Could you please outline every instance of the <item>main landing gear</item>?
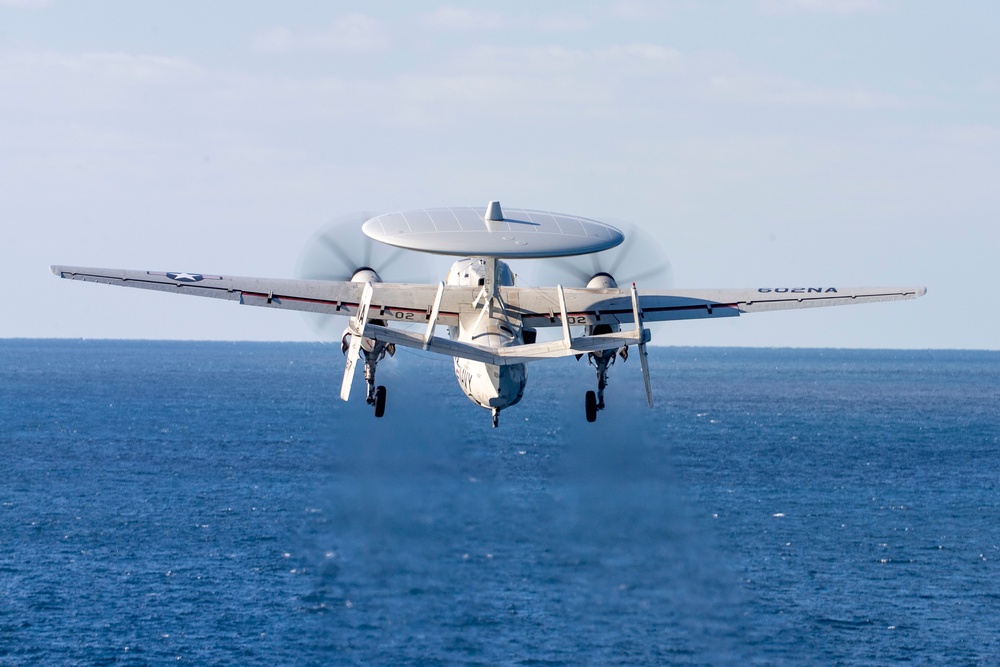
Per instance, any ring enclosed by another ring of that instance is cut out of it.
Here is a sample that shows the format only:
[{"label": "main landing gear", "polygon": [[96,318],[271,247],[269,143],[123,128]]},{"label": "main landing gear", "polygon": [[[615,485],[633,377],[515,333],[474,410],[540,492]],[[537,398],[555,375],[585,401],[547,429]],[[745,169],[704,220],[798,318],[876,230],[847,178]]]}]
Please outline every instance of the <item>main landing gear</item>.
[{"label": "main landing gear", "polygon": [[598,392],[590,391],[586,392],[585,401],[586,418],[588,422],[596,422],[597,412],[605,408],[604,397],[604,390],[607,385],[608,370],[615,362],[616,354],[621,357],[622,361],[626,361],[628,357],[628,347],[624,346],[619,350],[606,350],[588,353],[588,362],[596,368],[598,383]]},{"label": "main landing gear", "polygon": [[386,387],[382,385],[375,386],[376,365],[388,353],[391,357],[395,351],[395,345],[377,342],[371,352],[363,351],[365,378],[367,386],[367,404],[374,406],[374,414],[377,419],[384,416],[386,405]]},{"label": "main landing gear", "polygon": [[[395,344],[365,339],[362,343],[360,353],[364,362],[364,372],[367,388],[366,403],[374,407],[374,414],[377,419],[384,416],[386,404],[386,387],[382,385],[375,385],[377,365],[386,355],[393,356],[395,352]],[[343,351],[346,355],[349,344],[349,335],[345,334],[342,346]]]},{"label": "main landing gear", "polygon": [[498,428],[500,409],[493,407],[492,410],[492,428]]}]

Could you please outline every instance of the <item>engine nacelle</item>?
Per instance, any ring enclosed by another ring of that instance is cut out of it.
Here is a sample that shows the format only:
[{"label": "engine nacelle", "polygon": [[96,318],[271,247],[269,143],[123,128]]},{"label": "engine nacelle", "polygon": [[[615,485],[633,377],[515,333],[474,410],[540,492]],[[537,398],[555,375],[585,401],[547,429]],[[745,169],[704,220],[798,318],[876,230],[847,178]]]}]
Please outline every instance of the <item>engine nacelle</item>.
[{"label": "engine nacelle", "polygon": [[[617,283],[611,274],[606,272],[600,272],[593,275],[589,280],[587,284],[587,288],[596,289],[618,289]],[[587,326],[585,335],[597,335],[613,333],[620,330],[619,325],[601,324]],[[588,354],[591,359],[598,359],[610,356],[613,362],[614,355],[614,351],[602,351]]]},{"label": "engine nacelle", "polygon": [[612,275],[606,272],[599,272],[592,276],[585,287],[595,289],[616,289],[618,285]]},{"label": "engine nacelle", "polygon": [[379,283],[383,282],[378,273],[370,267],[362,266],[355,270],[351,277],[351,282],[361,283],[365,283],[369,282],[374,283]]}]

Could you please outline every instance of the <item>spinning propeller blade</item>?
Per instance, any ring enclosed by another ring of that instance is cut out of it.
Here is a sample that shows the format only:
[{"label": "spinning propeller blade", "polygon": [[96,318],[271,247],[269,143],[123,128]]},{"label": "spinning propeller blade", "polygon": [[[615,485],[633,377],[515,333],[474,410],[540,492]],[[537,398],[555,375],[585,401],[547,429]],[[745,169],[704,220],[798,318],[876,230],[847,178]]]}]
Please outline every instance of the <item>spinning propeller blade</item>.
[{"label": "spinning propeller blade", "polygon": [[[427,282],[432,273],[430,262],[423,254],[381,244],[363,234],[361,230],[362,224],[376,214],[368,212],[356,212],[337,217],[318,231],[306,245],[299,259],[296,275],[300,278],[318,280],[350,281],[359,268],[373,269],[382,279],[391,282]],[[340,340],[343,327],[343,323],[339,316],[303,313],[311,327],[321,340],[328,341]]]},{"label": "spinning propeller blade", "polygon": [[546,286],[561,284],[568,286],[585,286],[594,275],[605,272],[612,276],[619,285],[626,285],[633,281],[658,288],[669,288],[673,286],[673,273],[670,261],[660,245],[646,229],[620,220],[605,220],[625,233],[625,240],[618,246],[601,252],[585,255],[544,259],[519,264],[517,268],[521,285]]}]

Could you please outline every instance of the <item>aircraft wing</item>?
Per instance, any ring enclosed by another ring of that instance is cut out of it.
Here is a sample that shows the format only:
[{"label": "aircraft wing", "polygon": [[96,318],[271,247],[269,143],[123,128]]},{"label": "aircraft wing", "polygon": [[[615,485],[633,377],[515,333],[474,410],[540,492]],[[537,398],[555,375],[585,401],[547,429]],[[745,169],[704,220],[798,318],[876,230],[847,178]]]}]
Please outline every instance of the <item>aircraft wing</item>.
[{"label": "aircraft wing", "polygon": [[[167,272],[64,266],[51,266],[52,273],[62,278],[135,288],[230,300],[246,305],[348,316],[356,315],[365,285],[360,283],[341,281],[278,279],[217,275],[182,272]],[[371,318],[402,323],[428,323],[437,293],[438,285],[390,283],[375,283],[373,287]],[[470,287],[448,287],[443,293],[436,322],[442,325],[457,325],[459,311],[472,310],[477,291]]]},{"label": "aircraft wing", "polygon": [[[925,287],[874,287],[852,288],[820,287],[781,287],[775,288],[681,290],[639,292],[639,305],[645,322],[731,317],[746,313],[878,302],[918,298],[926,293]],[[630,291],[621,289],[588,289],[566,288],[564,292],[569,325],[632,324],[634,319]],[[562,326],[557,290],[553,288],[507,288],[509,305],[522,316],[523,325],[533,327],[547,327]]]},{"label": "aircraft wing", "polygon": [[[163,272],[64,266],[52,266],[52,272],[61,278],[230,300],[246,305],[348,316],[356,316],[365,285],[358,282],[259,278],[179,272]],[[927,292],[923,287],[856,288],[816,287],[780,287],[772,288],[647,291],[638,293],[639,308],[645,322],[731,317],[754,312],[865,303],[917,298]],[[457,326],[460,314],[475,312],[479,306],[479,287],[446,286],[427,284],[374,283],[369,319],[392,323],[426,325],[434,317],[437,325]],[[564,292],[568,325],[634,324],[631,290],[566,288]],[[520,318],[525,327],[563,326],[557,288],[502,287],[499,292],[509,313]],[[555,356],[565,355],[565,347],[549,352]],[[547,352],[539,348],[534,352],[542,356]]]}]

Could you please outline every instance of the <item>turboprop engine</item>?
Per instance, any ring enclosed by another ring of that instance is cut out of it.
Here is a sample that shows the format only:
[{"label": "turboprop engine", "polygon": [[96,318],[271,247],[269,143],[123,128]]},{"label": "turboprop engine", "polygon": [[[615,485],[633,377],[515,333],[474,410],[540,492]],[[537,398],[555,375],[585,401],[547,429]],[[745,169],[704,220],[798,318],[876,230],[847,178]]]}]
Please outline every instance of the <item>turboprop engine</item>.
[{"label": "turboprop engine", "polygon": [[615,289],[619,286],[613,277],[610,273],[602,272],[595,273],[588,281],[585,287],[592,289]]},{"label": "turboprop engine", "polygon": [[363,266],[356,269],[351,276],[350,281],[363,284],[367,282],[375,283],[379,283],[383,282],[381,277],[376,270],[366,266]]},{"label": "turboprop engine", "polygon": [[[602,271],[593,275],[588,281],[586,285],[587,289],[618,289],[618,284],[610,273]],[[599,324],[587,328],[587,335],[604,334],[618,330],[609,324]],[[592,358],[595,353],[591,353]],[[604,401],[601,401],[602,406]]]}]

